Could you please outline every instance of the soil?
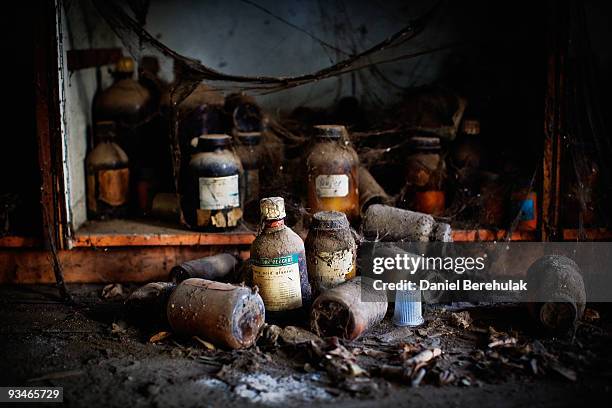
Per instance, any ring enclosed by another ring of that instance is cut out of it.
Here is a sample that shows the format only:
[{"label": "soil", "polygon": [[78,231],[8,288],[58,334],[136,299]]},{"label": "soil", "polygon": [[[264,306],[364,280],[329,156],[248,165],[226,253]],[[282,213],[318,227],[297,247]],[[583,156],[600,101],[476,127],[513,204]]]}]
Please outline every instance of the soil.
[{"label": "soil", "polygon": [[[418,328],[394,328],[388,317],[375,330],[350,344],[331,339],[304,341],[298,331],[282,331],[278,339],[262,336],[257,346],[246,350],[230,351],[214,349],[202,342],[170,336],[156,343],[148,341],[152,336],[168,328],[161,322],[132,320],[124,313],[123,300],[131,288],[125,288],[125,294],[109,299],[101,299],[102,285],[70,285],[77,304],[69,306],[58,301],[53,286],[0,287],[0,386],[62,386],[66,405],[78,407],[205,406],[323,406],[356,407],[379,406],[541,406],[576,406],[610,399],[612,379],[612,316],[607,305],[588,305],[586,321],[581,322],[574,334],[558,337],[545,336],[530,325],[527,312],[519,305],[465,306],[463,314],[448,306],[427,309],[425,324]],[[440,348],[443,354],[426,365],[426,374],[420,386],[412,388],[406,380],[385,378],[379,369],[384,365],[398,366],[405,357],[430,348]],[[336,369],[349,361],[352,374]],[[491,347],[492,338],[509,345]],[[317,358],[322,347],[328,347],[325,358]]]}]

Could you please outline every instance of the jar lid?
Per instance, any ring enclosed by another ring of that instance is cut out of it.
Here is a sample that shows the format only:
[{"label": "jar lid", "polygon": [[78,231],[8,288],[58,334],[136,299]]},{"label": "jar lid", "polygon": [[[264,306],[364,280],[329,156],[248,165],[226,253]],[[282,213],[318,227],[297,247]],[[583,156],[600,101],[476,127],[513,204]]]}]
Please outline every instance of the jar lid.
[{"label": "jar lid", "polygon": [[278,220],[282,219],[286,217],[284,201],[283,197],[268,197],[260,200],[260,207],[261,215],[262,219],[269,220]]},{"label": "jar lid", "polygon": [[129,57],[121,57],[117,62],[115,67],[115,71],[117,72],[126,73],[130,73],[134,72],[135,65],[133,59]]},{"label": "jar lid", "polygon": [[240,144],[247,145],[256,145],[260,143],[261,141],[261,136],[262,138],[261,132],[236,132],[236,136]]},{"label": "jar lid", "polygon": [[436,150],[441,148],[440,142],[440,138],[436,137],[420,136],[413,136],[410,140],[409,144],[413,149],[426,150]]},{"label": "jar lid", "polygon": [[201,150],[208,150],[216,148],[221,147],[229,146],[231,142],[231,138],[227,135],[223,134],[205,134],[207,135],[202,135],[198,137],[197,148]]},{"label": "jar lid", "polygon": [[311,224],[311,228],[316,229],[349,229],[349,224],[348,219],[344,213],[336,211],[322,211],[314,214]]},{"label": "jar lid", "polygon": [[462,125],[462,130],[464,134],[473,135],[479,135],[480,133],[480,121],[476,119],[464,119]]},{"label": "jar lid", "polygon": [[315,136],[319,138],[339,139],[348,134],[346,127],[342,125],[318,125],[314,126],[315,132]]}]

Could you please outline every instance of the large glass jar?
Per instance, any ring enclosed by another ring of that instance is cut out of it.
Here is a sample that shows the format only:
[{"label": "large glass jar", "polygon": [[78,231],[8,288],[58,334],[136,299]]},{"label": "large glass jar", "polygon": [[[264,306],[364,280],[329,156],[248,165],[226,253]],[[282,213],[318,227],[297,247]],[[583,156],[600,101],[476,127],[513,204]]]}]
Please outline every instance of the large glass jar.
[{"label": "large glass jar", "polygon": [[446,178],[446,166],[444,161],[440,154],[441,150],[440,139],[436,137],[415,136],[410,139],[411,154],[406,159],[406,185],[404,191],[403,200],[409,208],[419,212],[435,215],[441,215],[445,209],[445,193],[443,189],[443,185]]},{"label": "large glass jar", "polygon": [[358,166],[359,162],[357,154],[350,145],[346,128],[340,125],[320,125],[315,127],[315,140],[309,151],[306,161],[307,169],[308,207],[312,213],[323,211],[339,211],[345,213],[350,221],[356,220],[359,215]]},{"label": "large glass jar", "polygon": [[96,123],[96,136],[99,142],[96,146],[88,155],[86,159],[87,191],[87,205],[89,218],[96,219],[113,218],[125,216],[127,211],[129,188],[129,164],[127,155],[120,146],[115,143],[115,123],[108,121]]},{"label": "large glass jar", "polygon": [[242,211],[240,203],[240,175],[243,170],[239,159],[232,149],[231,144],[231,139],[228,135],[214,134],[212,135],[203,135],[196,139],[197,143],[197,152],[192,157],[189,164],[191,176],[188,195],[189,199],[188,211],[190,218],[190,224],[198,229],[215,230],[222,230],[237,226],[242,217]]}]

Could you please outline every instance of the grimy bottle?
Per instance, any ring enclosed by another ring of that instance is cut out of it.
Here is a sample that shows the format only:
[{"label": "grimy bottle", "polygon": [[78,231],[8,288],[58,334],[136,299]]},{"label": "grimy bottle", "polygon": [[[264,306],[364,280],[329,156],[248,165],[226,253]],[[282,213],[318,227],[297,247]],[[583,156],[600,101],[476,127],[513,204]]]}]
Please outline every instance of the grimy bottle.
[{"label": "grimy bottle", "polygon": [[129,185],[129,164],[127,155],[115,142],[115,123],[111,121],[96,122],[96,136],[99,142],[96,146],[88,155],[86,159],[87,191],[87,205],[89,217],[93,219],[113,218],[125,216],[127,212]]},{"label": "grimy bottle", "polygon": [[242,216],[242,212],[240,200],[239,179],[242,168],[240,161],[231,148],[231,137],[221,134],[201,135],[197,140],[197,153],[192,156],[189,165],[192,175],[192,194],[189,194],[192,201],[192,205],[195,209],[195,226],[199,229],[221,230],[236,227]]},{"label": "grimy bottle", "polygon": [[296,324],[305,318],[311,303],[311,289],[308,278],[307,267],[304,244],[301,238],[286,225],[284,221],[286,216],[283,197],[271,197],[260,200],[260,207],[263,226],[260,233],[252,244],[250,260],[253,282],[258,288],[266,308],[266,318],[272,321],[280,323]]},{"label": "grimy bottle", "polygon": [[350,221],[354,221],[359,216],[358,167],[358,156],[354,149],[348,144],[346,127],[339,125],[321,125],[315,127],[315,143],[311,148],[306,160],[308,176],[308,205],[312,213],[323,211],[339,211],[345,213]]}]

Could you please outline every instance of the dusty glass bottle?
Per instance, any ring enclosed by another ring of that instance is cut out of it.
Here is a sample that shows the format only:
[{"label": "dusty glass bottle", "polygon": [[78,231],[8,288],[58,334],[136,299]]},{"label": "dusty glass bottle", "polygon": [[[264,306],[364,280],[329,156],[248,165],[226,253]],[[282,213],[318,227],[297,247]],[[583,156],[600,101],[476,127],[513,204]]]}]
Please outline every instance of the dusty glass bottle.
[{"label": "dusty glass bottle", "polygon": [[243,169],[243,176],[241,186],[241,197],[243,201],[243,208],[251,207],[248,205],[259,201],[260,181],[260,169],[263,157],[263,152],[261,142],[262,137],[261,132],[234,132],[236,153],[240,159]]},{"label": "dusty glass bottle", "polygon": [[356,244],[351,232],[349,223],[345,214],[335,211],[325,211],[314,214],[305,243],[307,258],[307,263],[312,290],[315,297],[322,292],[338,285],[354,277],[356,272]]},{"label": "dusty glass bottle", "polygon": [[113,218],[125,216],[127,212],[129,188],[129,164],[128,157],[121,147],[114,142],[116,136],[114,122],[108,121],[96,123],[96,136],[99,143],[88,155],[86,159],[87,191],[87,203],[89,218],[96,219]]},{"label": "dusty glass bottle", "polygon": [[203,135],[193,141],[197,144],[197,152],[192,157],[189,164],[192,180],[190,184],[191,190],[189,194],[191,199],[192,217],[191,224],[199,229],[212,230],[223,230],[237,226],[242,217],[242,210],[240,204],[240,196],[239,181],[242,168],[240,161],[231,148],[231,139],[228,135],[215,134],[211,135]]},{"label": "dusty glass bottle", "polygon": [[348,136],[346,128],[340,125],[320,125],[315,127],[315,141],[309,150],[306,161],[308,178],[307,182],[308,190],[308,206],[312,213],[323,211],[339,211],[344,213],[351,222],[359,217],[358,167],[359,161],[356,151],[348,144]]},{"label": "dusty glass bottle", "polygon": [[410,139],[411,154],[406,159],[406,183],[405,194],[403,199],[408,205],[412,209],[418,212],[435,215],[441,215],[445,209],[445,193],[442,188],[444,182],[446,178],[446,165],[440,153],[441,150],[440,139],[436,137],[415,136]]},{"label": "dusty glass bottle", "polygon": [[308,277],[304,243],[298,235],[285,225],[284,220],[286,216],[283,197],[270,197],[261,200],[260,205],[263,228],[251,246],[251,257],[250,261],[253,284],[257,286],[266,307],[266,318],[279,323],[297,324],[306,317],[312,300],[311,288]]}]

